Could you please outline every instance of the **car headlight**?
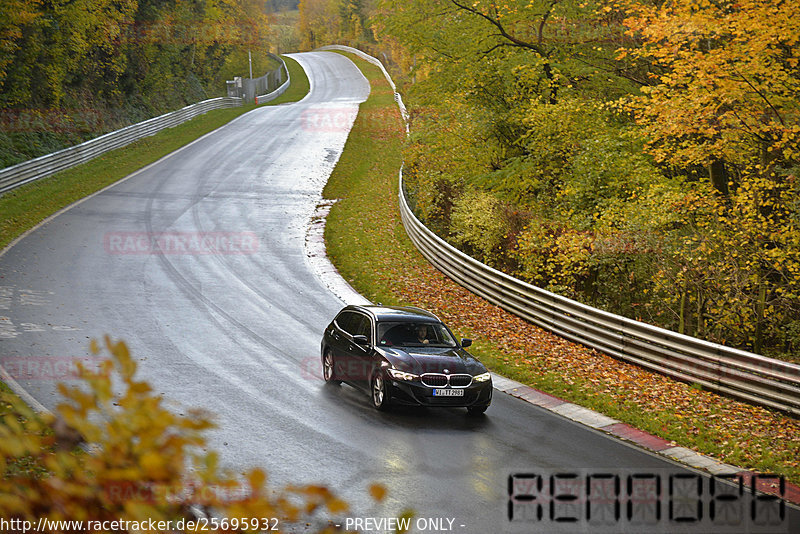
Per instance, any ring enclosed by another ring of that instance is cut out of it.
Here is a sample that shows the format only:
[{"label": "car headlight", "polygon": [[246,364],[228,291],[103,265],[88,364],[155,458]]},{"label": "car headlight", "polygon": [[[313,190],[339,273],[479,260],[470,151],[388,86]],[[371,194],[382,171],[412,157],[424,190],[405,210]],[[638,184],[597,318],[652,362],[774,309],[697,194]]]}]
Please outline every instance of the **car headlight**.
[{"label": "car headlight", "polygon": [[491,374],[488,372],[477,375],[472,378],[474,382],[485,382],[491,380]]},{"label": "car headlight", "polygon": [[411,381],[418,378],[418,375],[399,370],[397,369],[391,368],[387,370],[389,374],[392,378],[405,381]]}]

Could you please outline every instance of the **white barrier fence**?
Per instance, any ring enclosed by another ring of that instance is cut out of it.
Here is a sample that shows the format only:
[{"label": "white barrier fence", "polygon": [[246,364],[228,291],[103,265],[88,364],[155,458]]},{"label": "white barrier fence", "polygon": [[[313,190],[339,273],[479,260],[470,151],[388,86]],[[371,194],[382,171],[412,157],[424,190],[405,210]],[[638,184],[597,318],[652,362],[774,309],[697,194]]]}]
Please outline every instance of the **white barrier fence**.
[{"label": "white barrier fence", "polygon": [[[686,382],[699,384],[707,389],[800,416],[800,365],[770,358],[684,335],[594,308],[544,290],[485,265],[450,245],[425,226],[413,213],[406,198],[401,169],[399,199],[402,221],[409,237],[425,258],[445,274],[466,288],[508,311],[560,336],[621,359]],[[320,49],[351,52],[380,67],[390,84],[395,87],[388,73],[379,60],[351,47],[332,45]],[[399,95],[394,93],[405,119],[408,115]]]},{"label": "white barrier fence", "polygon": [[455,281],[491,302],[549,331],[602,352],[686,382],[697,383],[708,389],[800,416],[800,366],[687,336],[597,309],[544,290],[489,267],[454,248],[422,224],[412,212],[405,197],[401,171],[399,200],[402,220],[408,235],[426,259]]},{"label": "white barrier fence", "polygon": [[400,110],[408,133],[408,113],[406,108],[399,93],[397,92],[396,87],[388,72],[380,60],[357,49],[348,46],[338,45],[327,45],[317,49],[317,50],[328,51],[340,51],[352,53],[380,68],[391,87],[394,93],[395,100]]},{"label": "white barrier fence", "polygon": [[86,162],[109,151],[123,147],[135,141],[152,135],[164,129],[176,126],[211,110],[242,106],[241,98],[220,97],[193,104],[180,109],[106,134],[77,145],[23,162],[0,170],[0,195],[24,184],[50,176],[58,172]]}]

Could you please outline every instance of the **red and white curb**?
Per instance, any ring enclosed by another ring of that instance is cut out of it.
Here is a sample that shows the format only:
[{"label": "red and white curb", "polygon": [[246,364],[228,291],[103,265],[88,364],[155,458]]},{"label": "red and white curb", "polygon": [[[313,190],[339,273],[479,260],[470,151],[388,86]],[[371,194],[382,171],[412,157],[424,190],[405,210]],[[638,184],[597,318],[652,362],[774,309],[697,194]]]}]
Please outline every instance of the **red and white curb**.
[{"label": "red and white curb", "polygon": [[[492,372],[493,385],[495,389],[572,420],[678,462],[714,475],[739,475],[748,484],[755,473],[679,446],[674,442],[650,434],[618,420],[543,392]],[[308,224],[305,244],[306,260],[315,274],[329,290],[344,302],[350,304],[371,304],[371,302],[352,288],[328,259],[325,248],[324,233],[326,218],[331,202],[321,202]],[[783,490],[768,479],[756,479],[756,488],[764,493],[776,495],[782,494],[785,501],[800,505],[800,487],[786,483]]]},{"label": "red and white curb", "polygon": [[[722,462],[648,433],[597,412],[563,400],[492,372],[494,389],[508,394],[579,423],[601,431],[673,460],[714,475],[739,475],[748,485],[754,472]],[[308,226],[306,237],[306,258],[313,271],[326,287],[344,302],[350,304],[370,304],[369,300],[362,296],[343,279],[327,257],[324,240],[326,216],[331,204],[322,202],[318,207]],[[380,60],[352,47],[334,45],[321,48],[317,50],[340,50],[355,54],[380,67],[393,90],[408,132],[408,114],[393,81]],[[783,496],[784,501],[800,505],[800,487],[786,482],[784,489],[759,477],[756,481],[756,489],[764,493]]]},{"label": "red and white curb", "polygon": [[[594,411],[566,401],[492,372],[493,387],[497,390],[515,397],[576,422],[606,433],[650,451],[697,469],[705,471],[713,475],[738,475],[748,484],[755,473],[737,466],[727,464],[711,457],[703,455],[684,447],[677,446],[675,442],[663,439],[638,429],[630,425]],[[780,488],[778,483],[759,477],[756,489],[768,494],[781,495],[786,502],[800,505],[800,487],[786,482],[784,489]]]}]

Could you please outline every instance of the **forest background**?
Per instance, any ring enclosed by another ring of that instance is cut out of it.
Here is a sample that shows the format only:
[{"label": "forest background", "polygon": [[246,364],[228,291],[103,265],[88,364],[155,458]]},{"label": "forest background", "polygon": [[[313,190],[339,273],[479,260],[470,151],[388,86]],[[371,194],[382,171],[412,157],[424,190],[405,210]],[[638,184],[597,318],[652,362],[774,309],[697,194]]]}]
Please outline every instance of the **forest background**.
[{"label": "forest background", "polygon": [[297,0],[3,0],[0,4],[0,168],[70,146],[105,133],[210,98],[226,95],[226,80],[249,75],[248,52],[252,57],[253,77],[258,77],[279,65],[266,54],[296,51],[295,31]]},{"label": "forest background", "polygon": [[411,114],[411,138],[405,156],[406,190],[419,217],[446,240],[487,264],[545,288],[596,307],[691,335],[779,358],[800,361],[800,205],[797,183],[800,127],[799,26],[796,1],[770,0],[471,0],[302,0],[299,5],[298,35],[305,49],[336,42],[359,46],[391,64]]},{"label": "forest background", "polygon": [[0,168],[224,92],[225,80],[248,74],[248,51],[252,53],[255,77],[273,67],[266,53],[305,50],[336,42],[358,46],[388,62],[411,111],[411,137],[405,155],[407,192],[419,217],[441,236],[478,259],[539,286],[594,306],[688,334],[771,356],[800,361],[800,199],[797,180],[800,126],[800,29],[794,0],[510,0],[505,2],[445,0],[10,0],[0,3]]}]

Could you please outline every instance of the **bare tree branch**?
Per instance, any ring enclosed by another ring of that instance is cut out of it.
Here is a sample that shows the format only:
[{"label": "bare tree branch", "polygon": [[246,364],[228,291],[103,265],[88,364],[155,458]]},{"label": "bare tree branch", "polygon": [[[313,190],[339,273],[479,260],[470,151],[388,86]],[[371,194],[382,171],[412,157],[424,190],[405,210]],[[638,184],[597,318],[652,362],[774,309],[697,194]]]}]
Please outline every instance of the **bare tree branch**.
[{"label": "bare tree branch", "polygon": [[641,85],[644,86],[649,86],[653,85],[649,81],[640,79],[627,73],[625,68],[609,68],[602,65],[594,63],[582,58],[578,55],[573,55],[572,59],[584,64],[615,75]]},{"label": "bare tree branch", "polygon": [[760,98],[765,101],[767,105],[771,108],[781,125],[785,127],[784,121],[780,113],[774,106],[770,100],[758,89],[740,72],[734,66],[734,70],[739,76]]},{"label": "bare tree branch", "polygon": [[558,0],[551,0],[551,2],[545,13],[543,15],[539,25],[537,34],[538,36],[538,43],[541,47],[543,40],[543,32],[545,24],[547,20],[552,12],[553,7],[554,7]]},{"label": "bare tree branch", "polygon": [[[471,6],[465,4],[457,0],[450,0],[454,5],[463,10],[478,16],[484,19],[497,28],[500,35],[501,36],[515,45],[524,48],[532,50],[536,52],[543,57],[546,57],[550,54],[539,44],[530,43],[517,38],[510,34],[498,20],[482,12]],[[554,5],[556,0],[552,0]]]}]

